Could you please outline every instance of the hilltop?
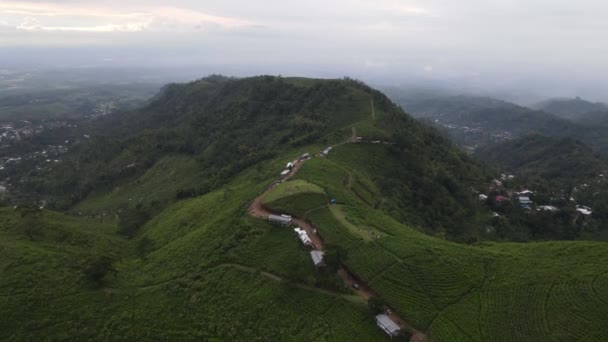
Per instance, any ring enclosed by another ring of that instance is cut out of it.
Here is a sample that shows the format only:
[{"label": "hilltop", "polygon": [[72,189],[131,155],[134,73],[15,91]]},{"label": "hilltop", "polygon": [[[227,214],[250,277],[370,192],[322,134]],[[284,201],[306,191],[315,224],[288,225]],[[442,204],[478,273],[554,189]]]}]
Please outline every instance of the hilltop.
[{"label": "hilltop", "polygon": [[401,100],[400,104],[414,116],[434,125],[446,133],[459,144],[473,149],[484,145],[503,142],[533,134],[539,134],[552,137],[563,138],[569,137],[580,140],[601,151],[608,151],[608,126],[599,123],[603,115],[596,119],[597,114],[589,114],[588,119],[575,122],[546,111],[528,108],[504,101],[486,97],[459,95],[461,96],[427,96],[416,99],[399,97],[397,93],[394,98]]},{"label": "hilltop", "polygon": [[578,97],[574,98],[550,99],[539,103],[532,106],[532,108],[545,111],[567,119],[570,119],[576,121],[583,121],[586,116],[591,113],[608,112],[608,105],[597,102],[591,102]]},{"label": "hilltop", "polygon": [[[493,174],[456,148],[436,130],[411,118],[381,93],[357,81],[264,77],[237,79],[215,76],[190,83],[166,86],[147,106],[135,111],[100,118],[81,130],[91,137],[80,141],[57,164],[21,175],[19,190],[58,211],[9,207],[0,211],[0,273],[1,340],[42,339],[293,340],[378,341],[387,339],[374,322],[374,315],[389,308],[414,334],[414,340],[447,341],[604,339],[606,331],[607,246],[598,242],[476,243],[492,217],[473,192],[490,181]],[[268,211],[292,215],[294,221],[316,229],[315,240],[323,242],[326,267],[314,268],[309,247],[301,245],[291,228],[270,225],[263,215],[250,211],[258,204]],[[298,166],[281,176],[294,160]]]},{"label": "hilltop", "polygon": [[[213,76],[192,83],[166,86],[146,107],[134,112],[102,118],[84,129],[91,134],[91,139],[73,149],[60,164],[28,175],[22,182],[21,190],[37,189],[36,195],[53,208],[67,209],[93,214],[130,210],[142,212],[142,216],[151,216],[160,212],[168,205],[180,199],[199,196],[222,186],[231,178],[253,165],[258,171],[263,163],[287,152],[309,146],[322,146],[348,140],[353,135],[372,140],[390,140],[401,147],[386,159],[392,167],[378,171],[383,173],[383,193],[399,199],[373,203],[412,223],[434,232],[450,230],[453,238],[461,238],[469,234],[462,231],[460,222],[470,221],[476,214],[476,208],[466,189],[487,177],[482,169],[432,129],[413,120],[394,105],[382,94],[361,83],[351,80],[317,80],[293,78],[260,77],[245,79],[235,79]],[[409,160],[402,168],[397,166],[398,160]],[[451,212],[437,207],[449,207]]]},{"label": "hilltop", "polygon": [[477,150],[475,156],[492,165],[501,166],[505,171],[515,172],[523,176],[542,178],[548,181],[554,181],[560,183],[567,181],[572,182],[582,182],[594,177],[608,169],[608,165],[603,157],[586,144],[571,138],[554,138],[537,135],[530,135],[516,140],[484,147]]}]

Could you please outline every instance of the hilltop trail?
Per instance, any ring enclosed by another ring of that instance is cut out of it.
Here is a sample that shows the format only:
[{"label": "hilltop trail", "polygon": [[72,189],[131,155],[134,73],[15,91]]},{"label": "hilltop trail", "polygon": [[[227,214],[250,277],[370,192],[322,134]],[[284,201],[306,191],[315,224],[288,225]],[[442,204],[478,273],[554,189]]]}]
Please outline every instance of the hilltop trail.
[{"label": "hilltop trail", "polygon": [[[274,182],[260,195],[253,200],[249,206],[248,211],[249,215],[256,218],[267,220],[269,215],[278,213],[272,212],[263,206],[263,198],[282,182],[287,180],[296,174],[304,164],[305,160],[298,160],[288,175]],[[347,286],[361,298],[366,302],[371,298],[376,296],[375,292],[368,286],[359,281],[357,276],[352,273],[343,266],[339,267],[338,274]],[[324,249],[322,238],[318,234],[317,229],[309,222],[301,218],[293,217],[293,222],[306,231],[312,242],[313,248],[320,251]],[[389,317],[403,329],[404,328],[412,332],[412,336],[409,342],[425,342],[427,339],[425,334],[415,329],[393,311],[391,310]],[[353,134],[356,142],[356,130],[353,126]],[[359,284],[359,289],[353,289],[353,284]],[[372,116],[375,117],[375,112],[373,109],[373,100],[372,102]],[[299,286],[300,287],[311,288],[304,285]],[[341,143],[332,147],[341,145],[346,143]]]}]

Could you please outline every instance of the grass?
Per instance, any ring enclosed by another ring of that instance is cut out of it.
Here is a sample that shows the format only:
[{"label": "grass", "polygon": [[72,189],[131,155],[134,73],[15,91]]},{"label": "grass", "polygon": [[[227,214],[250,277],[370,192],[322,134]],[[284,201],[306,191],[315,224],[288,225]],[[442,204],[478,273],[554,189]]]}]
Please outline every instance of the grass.
[{"label": "grass", "polygon": [[[290,230],[273,227],[247,216],[247,203],[264,191],[284,165],[287,155],[244,170],[225,186],[199,197],[173,203],[145,224],[131,241],[118,237],[113,220],[71,216],[43,211],[0,209],[0,340],[240,340],[373,341],[386,339],[373,322],[373,313],[358,300],[353,300],[336,275],[319,272],[312,267],[307,248],[300,245]],[[283,184],[265,198],[267,206],[302,215],[317,225],[324,242],[341,247],[346,253],[342,262],[407,321],[427,334],[431,341],[478,341],[605,340],[608,335],[608,245],[589,242],[565,242],[461,245],[426,235],[388,215],[396,206],[381,195],[375,174],[379,168],[399,167],[401,161],[395,160],[383,145],[353,144],[336,147],[327,158],[314,158],[306,162],[293,180]],[[169,201],[173,189],[196,182],[197,163],[185,156],[174,156],[163,159],[135,182],[124,185],[108,194],[95,194],[79,205],[78,210],[96,212],[130,206],[133,201]],[[115,272],[110,272],[99,287],[93,286],[82,271],[83,264],[102,256],[113,258]],[[348,120],[369,119],[369,99],[357,94],[337,112],[355,109]],[[294,152],[290,157],[319,148],[308,146]],[[326,206],[329,197],[338,199],[339,206]]]},{"label": "grass", "polygon": [[108,192],[94,193],[76,206],[73,210],[86,213],[115,212],[124,207],[134,207],[140,203],[146,206],[154,206],[163,207],[174,201],[178,190],[189,188],[193,185],[201,182],[200,175],[201,171],[199,163],[191,157],[179,155],[174,155],[162,159],[150,168],[147,172],[137,179],[127,182],[112,189]]},{"label": "grass", "polygon": [[[36,238],[30,240],[19,225],[23,220],[19,211],[8,209],[0,211],[1,243],[0,271],[10,276],[0,279],[3,321],[0,327],[2,339],[36,339],[41,333],[59,339],[216,339],[247,340],[291,338],[301,340],[375,340],[384,338],[374,326],[371,311],[343,296],[345,289],[336,287],[335,276],[318,274],[311,265],[307,250],[298,243],[290,232],[247,217],[243,205],[263,190],[283,161],[278,158],[260,173],[255,169],[248,170],[225,187],[201,197],[176,203],[148,223],[132,241],[116,238],[114,225],[95,220],[42,212],[30,222],[45,223]],[[464,246],[430,237],[401,224],[368,204],[369,199],[378,196],[373,183],[358,170],[328,159],[314,159],[307,162],[298,175],[298,189],[320,194],[324,184],[343,201],[343,206],[322,207],[307,213],[326,241],[347,249],[346,265],[414,326],[427,332],[431,340],[542,340],[601,339],[608,334],[603,323],[608,316],[606,290],[608,286],[607,247],[602,243],[574,242],[524,244],[485,244]],[[80,261],[95,255],[115,256],[117,273],[109,277],[101,289],[92,288],[78,269]],[[145,239],[152,241],[152,247],[142,258],[135,255],[136,244]],[[371,227],[382,232],[382,237],[370,240],[358,233]],[[277,196],[276,202],[288,200],[297,194],[281,190],[290,196]],[[349,177],[358,177],[362,183],[349,182]]]},{"label": "grass", "polygon": [[271,208],[279,212],[302,216],[307,212],[328,203],[329,199],[324,190],[317,185],[300,179],[285,182],[280,184],[263,198],[263,204],[267,207]]},{"label": "grass", "polygon": [[[608,246],[602,243],[584,242],[553,242],[524,244],[486,243],[474,246],[461,245],[427,236],[394,220],[380,210],[370,208],[357,192],[363,191],[348,179],[356,176],[369,183],[366,177],[370,163],[362,163],[366,150],[385,147],[368,146],[357,153],[354,145],[337,148],[329,159],[311,161],[304,165],[298,177],[325,188],[327,192],[340,198],[345,205],[320,208],[309,213],[306,217],[319,227],[320,233],[327,242],[345,248],[348,253],[344,264],[368,284],[397,312],[419,329],[427,331],[432,341],[469,340],[473,341],[570,340],[579,339],[602,340],[608,333],[603,322],[608,316],[607,296],[608,276]],[[380,239],[369,239],[364,233],[370,225],[384,233]],[[373,185],[367,185],[366,191],[375,201],[378,196]]]},{"label": "grass", "polygon": [[264,198],[264,203],[269,203],[280,199],[286,197],[295,195],[301,193],[306,193],[325,194],[324,190],[320,187],[316,185],[301,179],[286,182],[279,184],[271,193],[267,194]]},{"label": "grass", "polygon": [[[275,176],[274,170],[284,164],[283,158],[277,158],[262,168],[250,168],[224,187],[200,197],[176,202],[147,223],[131,241],[119,238],[113,221],[34,211],[31,221],[25,221],[19,210],[0,209],[0,313],[4,319],[0,322],[0,340],[74,339],[79,340],[240,340],[244,341],[293,339],[337,341],[363,339],[367,341],[383,340],[384,336],[375,326],[372,314],[360,299],[349,295],[337,275],[315,271],[307,249],[300,245],[290,230],[277,228],[247,216],[244,204],[263,191]],[[112,256],[116,273],[109,273],[101,287],[92,286],[80,270],[81,262],[97,256]],[[42,226],[31,241],[24,232],[23,221]],[[149,241],[149,247],[142,255],[137,251],[141,241]]]},{"label": "grass", "polygon": [[356,225],[351,222],[344,211],[344,206],[340,205],[330,205],[330,211],[335,218],[345,227],[348,228],[351,233],[359,236],[365,241],[369,241],[386,235],[386,234],[376,229],[369,227],[361,225]]}]

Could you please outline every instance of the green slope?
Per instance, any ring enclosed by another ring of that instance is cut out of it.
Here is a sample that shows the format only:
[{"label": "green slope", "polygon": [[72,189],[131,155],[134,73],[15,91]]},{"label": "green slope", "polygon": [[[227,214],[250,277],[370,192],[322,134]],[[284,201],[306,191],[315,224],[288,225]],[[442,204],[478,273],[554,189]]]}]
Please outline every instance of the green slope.
[{"label": "green slope", "polygon": [[[367,283],[396,311],[417,328],[427,332],[431,340],[445,341],[599,340],[608,335],[603,321],[608,315],[604,285],[608,277],[607,254],[608,246],[602,243],[582,242],[557,242],[526,244],[482,244],[474,246],[464,246],[427,236],[399,223],[383,212],[382,208],[374,209],[357,193],[362,191],[352,184],[338,185],[330,178],[321,176],[328,174],[327,165],[334,162],[337,172],[366,174],[365,164],[355,160],[370,158],[364,151],[373,146],[350,145],[337,148],[328,160],[314,160],[304,165],[298,176],[307,181],[319,185],[345,202],[340,211],[347,211],[346,215],[337,215],[335,208],[325,207],[311,212],[305,216],[316,225],[326,242],[344,248],[347,252],[344,264]],[[367,239],[355,230],[353,225],[363,231],[374,229],[382,233]]]},{"label": "green slope", "polygon": [[[87,218],[42,211],[31,217],[9,208],[0,211],[0,308],[3,320],[0,326],[0,340],[253,340],[370,341],[387,339],[374,323],[373,313],[333,272],[313,269],[308,250],[301,246],[290,230],[272,226],[248,215],[248,205],[275,181],[287,162],[306,152],[316,153],[328,145],[345,142],[354,134],[385,141],[378,144],[340,144],[325,158],[316,157],[306,162],[295,176],[266,196],[266,205],[306,217],[318,226],[325,243],[341,250],[342,263],[368,285],[402,317],[436,341],[605,340],[607,269],[605,244],[585,242],[463,245],[447,241],[472,239],[486,222],[470,188],[489,177],[484,170],[431,129],[412,120],[381,94],[353,80],[313,80],[264,77],[241,80],[213,77],[189,84],[168,86],[147,109],[100,121],[98,135],[72,152],[52,174],[39,175],[22,183],[46,196],[71,203],[71,210],[93,216]],[[150,219],[128,240],[118,236],[115,215],[139,204],[150,210]],[[99,282],[91,279],[91,265],[100,266],[99,260],[113,262]],[[330,207],[326,199],[335,197],[340,205]]]},{"label": "green slope", "polygon": [[[77,246],[74,251],[57,244],[52,236],[41,235],[35,242],[27,240],[13,231],[13,221],[20,218],[7,209],[2,214],[2,273],[2,289],[1,304],[4,318],[0,338],[14,340],[47,338],[58,339],[175,339],[196,340],[212,338],[238,340],[294,339],[299,340],[382,340],[382,335],[377,330],[365,305],[350,295],[336,275],[316,272],[312,266],[307,250],[301,247],[288,230],[271,227],[267,223],[246,217],[243,204],[265,188],[263,184],[270,181],[283,160],[276,160],[262,176],[265,182],[259,183],[251,180],[255,170],[250,170],[222,189],[198,198],[179,202],[149,222],[132,242],[116,238],[112,227],[50,213],[44,214],[66,224],[58,227],[71,233],[67,239]],[[84,237],[96,237],[94,254],[114,256],[116,273],[109,273],[99,287],[89,284],[81,271],[68,262],[76,263],[93,251]],[[144,239],[148,241],[148,248],[139,253],[138,247]],[[47,231],[55,233],[55,226],[50,226]],[[105,247],[105,240],[114,242]],[[45,310],[35,309],[42,305]]]}]

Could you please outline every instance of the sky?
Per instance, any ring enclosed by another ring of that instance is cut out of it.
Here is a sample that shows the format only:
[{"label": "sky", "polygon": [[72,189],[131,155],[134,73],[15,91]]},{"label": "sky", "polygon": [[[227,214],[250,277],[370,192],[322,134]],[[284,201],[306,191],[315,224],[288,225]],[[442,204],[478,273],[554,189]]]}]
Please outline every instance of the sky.
[{"label": "sky", "polygon": [[28,1],[0,0],[0,68],[21,65],[44,67],[137,67],[190,69],[195,73],[220,73],[242,76],[258,74],[271,74],[331,77],[351,76],[375,83],[392,84],[437,84],[476,91],[490,90],[528,94],[534,92],[559,96],[581,95],[602,100],[608,89],[608,43],[608,1],[600,0],[315,0],[300,1],[286,0],[178,0],[170,1],[148,0],[84,0]]}]

